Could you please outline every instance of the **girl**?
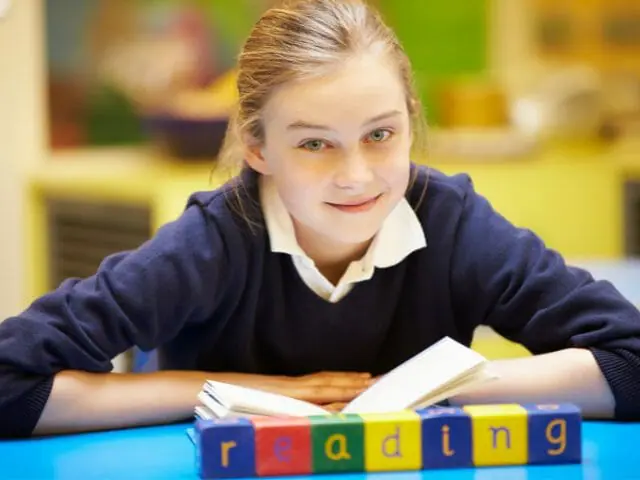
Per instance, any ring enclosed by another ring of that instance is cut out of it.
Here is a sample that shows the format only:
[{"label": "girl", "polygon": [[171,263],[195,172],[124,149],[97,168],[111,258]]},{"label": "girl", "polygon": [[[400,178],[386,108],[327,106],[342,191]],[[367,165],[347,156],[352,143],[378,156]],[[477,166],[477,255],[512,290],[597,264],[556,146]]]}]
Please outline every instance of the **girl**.
[{"label": "girl", "polygon": [[[23,436],[173,422],[191,418],[197,395],[207,378],[260,388],[322,404],[350,401],[377,377],[446,335],[468,345],[477,326],[483,324],[528,348],[534,356],[494,363],[500,379],[448,401],[453,404],[492,402],[575,402],[587,417],[634,419],[640,418],[640,313],[607,282],[595,282],[587,272],[568,267],[531,232],[512,226],[475,192],[467,176],[448,176],[411,164],[411,148],[421,145],[423,119],[412,84],[410,64],[398,41],[373,10],[356,0],[294,0],[268,10],[254,27],[239,57],[239,109],[231,124],[223,158],[244,164],[239,175],[216,191],[193,194],[183,215],[135,251],[108,256],[92,278],[70,279],[0,326],[0,429],[2,436]],[[112,358],[136,345],[146,350],[158,348],[161,371],[142,374],[110,374]]]}]

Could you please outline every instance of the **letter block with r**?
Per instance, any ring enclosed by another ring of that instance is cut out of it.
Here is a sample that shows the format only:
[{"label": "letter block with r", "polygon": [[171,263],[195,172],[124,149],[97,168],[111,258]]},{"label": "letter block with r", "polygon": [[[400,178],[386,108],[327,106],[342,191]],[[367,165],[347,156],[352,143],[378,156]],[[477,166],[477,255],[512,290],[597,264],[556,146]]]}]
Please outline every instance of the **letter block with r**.
[{"label": "letter block with r", "polygon": [[230,478],[246,476],[255,476],[255,436],[253,426],[249,420],[244,418],[233,419],[199,420],[195,423],[196,441],[196,452],[200,478]]}]

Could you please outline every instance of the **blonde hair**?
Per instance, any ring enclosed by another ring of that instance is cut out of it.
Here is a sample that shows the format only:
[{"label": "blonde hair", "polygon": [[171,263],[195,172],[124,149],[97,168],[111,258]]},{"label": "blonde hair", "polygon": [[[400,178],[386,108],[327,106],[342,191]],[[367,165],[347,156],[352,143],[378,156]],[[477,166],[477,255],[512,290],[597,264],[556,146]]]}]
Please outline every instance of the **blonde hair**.
[{"label": "blonde hair", "polygon": [[244,165],[243,152],[244,142],[248,141],[260,144],[264,141],[264,129],[262,123],[262,111],[274,89],[288,82],[323,75],[353,55],[364,54],[374,50],[384,52],[397,70],[405,91],[407,108],[410,116],[413,134],[413,151],[422,156],[426,151],[426,122],[421,104],[415,88],[410,61],[394,32],[386,25],[377,11],[361,0],[284,0],[267,10],[256,23],[244,44],[238,59],[237,74],[238,106],[231,118],[224,143],[218,158],[218,167],[234,169]]}]

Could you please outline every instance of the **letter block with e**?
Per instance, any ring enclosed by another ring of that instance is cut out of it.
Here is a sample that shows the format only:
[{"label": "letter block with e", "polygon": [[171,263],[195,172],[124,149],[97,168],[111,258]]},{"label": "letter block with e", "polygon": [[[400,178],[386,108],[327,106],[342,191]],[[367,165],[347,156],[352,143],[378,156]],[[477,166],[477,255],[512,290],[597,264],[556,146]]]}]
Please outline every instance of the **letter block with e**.
[{"label": "letter block with e", "polygon": [[278,417],[252,417],[251,421],[255,427],[256,461],[256,471],[258,476],[307,475],[312,473],[311,464],[311,431],[309,419],[302,417],[279,418]]},{"label": "letter block with e", "polygon": [[528,454],[528,419],[527,412],[521,405],[513,404],[494,404],[492,405],[470,405],[462,408],[471,415],[473,446],[473,461],[475,466],[506,465],[522,465],[527,464]]},{"label": "letter block with e", "polygon": [[342,472],[364,472],[364,424],[362,418],[355,414],[343,414],[341,415],[326,415],[308,417],[311,423],[312,455],[312,463],[313,473]]},{"label": "letter block with e", "polygon": [[528,411],[529,449],[529,464],[577,463],[581,461],[582,454],[581,421],[582,423],[581,412],[577,406],[570,404],[526,404],[522,406]]},{"label": "letter block with e", "polygon": [[196,455],[200,478],[230,478],[248,476],[255,476],[255,443],[254,428],[250,421],[244,418],[231,419],[199,420],[195,424],[196,442]]},{"label": "letter block with e", "polygon": [[460,408],[448,407],[430,407],[418,411],[422,424],[422,468],[426,469],[445,468],[461,468],[473,466],[472,455],[472,444],[471,421],[470,415]]},{"label": "letter block with e", "polygon": [[400,411],[391,413],[365,414],[360,415],[364,421],[365,441],[365,471],[388,471],[419,470],[421,466],[421,425],[420,418],[417,413],[410,411]]}]

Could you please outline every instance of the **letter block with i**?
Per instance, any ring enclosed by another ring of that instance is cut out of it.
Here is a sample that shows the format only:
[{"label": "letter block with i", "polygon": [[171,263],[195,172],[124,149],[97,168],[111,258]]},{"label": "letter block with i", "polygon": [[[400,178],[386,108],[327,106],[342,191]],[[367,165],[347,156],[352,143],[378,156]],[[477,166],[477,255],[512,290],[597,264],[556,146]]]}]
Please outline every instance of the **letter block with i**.
[{"label": "letter block with i", "polygon": [[527,464],[528,454],[528,419],[527,412],[521,405],[513,404],[495,404],[491,405],[470,405],[462,408],[471,415],[473,446],[473,462],[475,466],[520,465]]},{"label": "letter block with i", "polygon": [[460,408],[448,407],[431,407],[417,411],[420,416],[422,424],[422,469],[456,468],[473,467],[472,448],[471,421],[470,415]]},{"label": "letter block with i", "polygon": [[311,464],[311,431],[309,419],[302,417],[294,417],[282,418],[266,417],[252,417],[251,421],[255,428],[256,460],[256,471],[258,476],[307,475],[312,473]]},{"label": "letter block with i", "polygon": [[390,471],[419,470],[422,464],[421,439],[421,424],[419,415],[411,410],[386,413],[373,413],[360,415],[365,425],[365,471]]},{"label": "letter block with i", "polygon": [[201,478],[230,478],[248,476],[255,476],[255,438],[253,426],[249,420],[245,418],[230,419],[198,420],[195,425],[197,467]]},{"label": "letter block with i", "polygon": [[576,463],[581,461],[582,453],[581,424],[582,420],[579,408],[571,404],[526,404],[522,406],[528,411],[528,436],[529,456],[528,463],[533,464]]},{"label": "letter block with i", "polygon": [[313,473],[358,472],[364,472],[364,424],[362,418],[355,414],[343,414],[339,415],[324,415],[308,417],[311,423],[312,455],[312,463]]}]

